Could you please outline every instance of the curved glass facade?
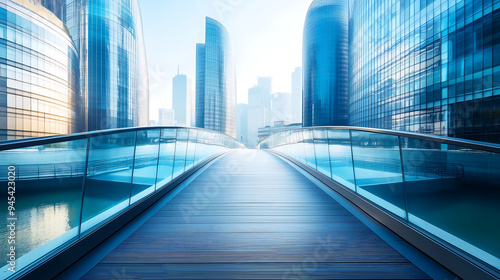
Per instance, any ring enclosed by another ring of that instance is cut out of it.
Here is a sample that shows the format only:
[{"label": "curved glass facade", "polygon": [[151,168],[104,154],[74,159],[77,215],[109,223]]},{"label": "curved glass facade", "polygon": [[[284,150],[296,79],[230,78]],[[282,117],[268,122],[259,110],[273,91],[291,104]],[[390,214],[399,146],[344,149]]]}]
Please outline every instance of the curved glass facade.
[{"label": "curved glass facade", "polygon": [[89,0],[84,9],[84,20],[88,22],[82,26],[87,29],[83,32],[82,41],[83,47],[81,60],[82,74],[83,95],[86,102],[87,130],[91,131],[115,128],[130,127],[142,125],[148,125],[145,116],[149,116],[148,108],[139,104],[145,104],[148,99],[147,84],[147,70],[145,66],[145,60],[141,19],[139,5],[137,0],[115,0],[111,1],[95,0]]},{"label": "curved glass facade", "polygon": [[500,1],[496,0],[416,0],[377,0],[371,1],[351,0],[350,33],[350,125],[426,133],[500,143],[500,9]]},{"label": "curved glass facade", "polygon": [[197,85],[196,94],[196,126],[224,133],[232,137],[236,137],[236,87],[235,68],[232,47],[228,31],[222,24],[215,20],[207,17],[206,22],[206,40],[205,44],[197,44],[197,72],[196,81]]},{"label": "curved glass facade", "polygon": [[303,41],[303,126],[347,125],[348,112],[348,0],[316,0],[311,4],[305,21]]},{"label": "curved glass facade", "polygon": [[0,141],[79,132],[82,128],[81,107],[82,103],[79,92],[79,74],[78,53],[63,23],[50,12],[41,6],[24,0],[9,1],[0,3]]}]

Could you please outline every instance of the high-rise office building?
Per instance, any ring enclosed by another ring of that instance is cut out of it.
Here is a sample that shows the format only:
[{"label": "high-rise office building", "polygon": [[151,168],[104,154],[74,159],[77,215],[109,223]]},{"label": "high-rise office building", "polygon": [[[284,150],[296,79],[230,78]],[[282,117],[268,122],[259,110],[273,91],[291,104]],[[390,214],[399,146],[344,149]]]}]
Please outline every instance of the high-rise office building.
[{"label": "high-rise office building", "polygon": [[393,1],[383,0],[367,1],[351,1],[350,29],[350,116],[352,125],[425,133],[500,143],[500,7],[496,1]]},{"label": "high-rise office building", "polygon": [[197,44],[196,85],[196,126],[221,132],[236,138],[236,87],[235,68],[232,47],[230,40],[229,33],[223,25],[214,19],[206,17],[206,37],[205,44]]},{"label": "high-rise office building", "polygon": [[0,3],[0,8],[4,10],[0,17],[3,28],[4,52],[0,66],[6,71],[1,71],[0,75],[5,83],[4,94],[6,102],[0,102],[0,141],[21,138],[73,133],[83,131],[143,125],[148,125],[149,117],[148,78],[140,10],[138,0],[87,0],[7,0]]},{"label": "high-rise office building", "polygon": [[79,70],[78,51],[66,29],[63,22],[47,9],[36,2],[7,0],[0,3],[0,141],[81,132],[83,124],[81,116],[82,110],[82,101],[79,88]]},{"label": "high-rise office building", "polygon": [[190,113],[188,109],[188,98],[189,100],[188,91],[188,85],[187,76],[179,73],[179,70],[178,73],[173,79],[172,103],[173,109],[175,112],[174,118],[175,118],[176,125],[181,126],[189,126],[191,122],[188,122],[190,115],[188,118],[188,113]]},{"label": "high-rise office building", "polygon": [[313,126],[346,125],[348,120],[348,0],[315,0],[311,5],[308,11],[304,27],[303,40],[303,121],[305,127]]},{"label": "high-rise office building", "polygon": [[237,129],[237,135],[236,139],[242,143],[246,144],[248,140],[248,104],[237,104],[237,121],[236,125]]},{"label": "high-rise office building", "polygon": [[138,0],[88,0],[83,7],[83,30],[81,36],[81,45],[82,49],[80,58],[83,78],[82,87],[86,110],[87,130],[96,130],[147,125],[148,109],[149,100],[148,95],[148,79],[144,45],[142,33],[142,21]]},{"label": "high-rise office building", "polygon": [[302,78],[302,67],[297,67],[291,76],[292,85],[291,88],[292,89],[291,96],[291,102],[292,112],[291,123],[302,123],[302,83],[303,85]]}]

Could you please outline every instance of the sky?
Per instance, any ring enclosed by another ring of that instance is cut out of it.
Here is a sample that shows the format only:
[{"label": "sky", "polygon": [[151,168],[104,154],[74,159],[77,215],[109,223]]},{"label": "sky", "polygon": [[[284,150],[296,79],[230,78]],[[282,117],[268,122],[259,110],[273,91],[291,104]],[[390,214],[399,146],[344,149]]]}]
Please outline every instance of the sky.
[{"label": "sky", "polygon": [[205,43],[205,17],[209,16],[221,22],[229,31],[233,45],[236,67],[237,103],[247,103],[248,89],[256,85],[258,77],[273,77],[273,92],[291,92],[291,75],[295,68],[302,66],[302,40],[303,26],[308,8],[313,0],[138,0],[141,7],[146,48],[148,60],[150,91],[150,119],[158,120],[158,108],[172,108],[172,79],[177,73],[179,67],[181,74],[186,74],[191,81],[192,90],[195,91],[196,53],[196,43]]}]

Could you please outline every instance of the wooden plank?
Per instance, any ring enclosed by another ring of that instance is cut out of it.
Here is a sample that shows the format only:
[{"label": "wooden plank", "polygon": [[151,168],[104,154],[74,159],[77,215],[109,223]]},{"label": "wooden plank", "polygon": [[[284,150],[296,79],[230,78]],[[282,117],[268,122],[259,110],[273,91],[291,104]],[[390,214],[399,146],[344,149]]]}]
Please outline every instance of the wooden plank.
[{"label": "wooden plank", "polygon": [[91,271],[86,275],[86,279],[118,278],[177,279],[193,278],[204,279],[281,279],[285,278],[320,279],[430,279],[425,274],[390,246],[337,202],[288,164],[276,157],[261,151],[238,151],[225,156],[210,167],[116,248]]}]

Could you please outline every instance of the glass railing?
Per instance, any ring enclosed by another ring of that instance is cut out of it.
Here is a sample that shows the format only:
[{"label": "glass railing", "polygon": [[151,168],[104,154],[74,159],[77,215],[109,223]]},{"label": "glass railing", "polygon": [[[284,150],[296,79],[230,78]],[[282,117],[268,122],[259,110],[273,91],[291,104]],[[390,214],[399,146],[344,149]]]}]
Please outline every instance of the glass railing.
[{"label": "glass railing", "polygon": [[427,235],[442,241],[496,269],[500,271],[500,202],[500,145],[417,134],[372,129],[343,127],[328,127],[323,128],[299,129],[278,133],[262,141],[256,148],[273,150],[297,160],[329,177],[343,186]]},{"label": "glass railing", "polygon": [[6,144],[0,143],[0,179],[3,201],[0,212],[6,223],[0,230],[1,241],[0,246],[2,267],[0,275],[1,279],[15,277],[18,272],[39,261],[56,251],[86,235],[135,204],[164,188],[171,181],[206,159],[230,149],[246,148],[231,137],[212,131],[188,128],[155,128],[124,129],[10,142]]}]

